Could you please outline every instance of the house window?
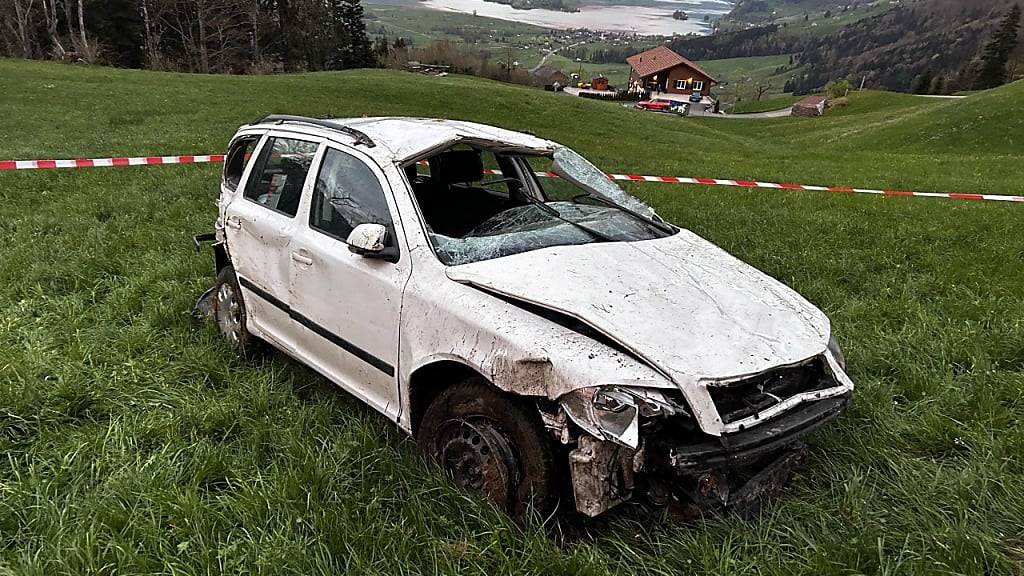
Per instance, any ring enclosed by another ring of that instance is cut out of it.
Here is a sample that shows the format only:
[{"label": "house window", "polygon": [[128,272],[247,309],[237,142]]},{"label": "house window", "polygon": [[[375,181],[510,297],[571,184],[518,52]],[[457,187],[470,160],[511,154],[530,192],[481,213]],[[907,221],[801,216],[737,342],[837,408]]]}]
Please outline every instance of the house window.
[{"label": "house window", "polygon": [[675,84],[675,88],[678,90],[685,90],[687,87],[687,80],[676,80]]},{"label": "house window", "polygon": [[693,91],[696,92],[702,91],[703,87],[703,81],[694,81],[693,86]]}]

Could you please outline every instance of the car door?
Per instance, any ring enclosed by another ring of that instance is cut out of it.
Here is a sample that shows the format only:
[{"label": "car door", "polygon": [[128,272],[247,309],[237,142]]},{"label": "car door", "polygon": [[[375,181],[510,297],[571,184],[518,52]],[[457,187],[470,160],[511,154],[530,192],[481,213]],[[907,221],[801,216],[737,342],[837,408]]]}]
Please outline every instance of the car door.
[{"label": "car door", "polygon": [[[299,355],[309,359],[320,372],[390,417],[396,418],[400,410],[396,372],[398,357],[399,320],[403,290],[411,268],[390,186],[384,172],[369,158],[356,150],[326,143],[308,203],[308,214],[302,227],[296,231],[291,248],[291,301],[293,316],[302,333]],[[346,240],[355,226],[366,223],[383,224],[387,230],[385,251],[388,255],[361,256],[349,250]]]},{"label": "car door", "polygon": [[304,139],[272,133],[265,138],[240,194],[235,195],[225,209],[224,228],[231,260],[243,292],[249,327],[254,333],[288,351],[294,350],[293,324],[289,312],[290,246],[295,232],[299,227],[296,217],[309,172],[320,144],[312,139]]}]

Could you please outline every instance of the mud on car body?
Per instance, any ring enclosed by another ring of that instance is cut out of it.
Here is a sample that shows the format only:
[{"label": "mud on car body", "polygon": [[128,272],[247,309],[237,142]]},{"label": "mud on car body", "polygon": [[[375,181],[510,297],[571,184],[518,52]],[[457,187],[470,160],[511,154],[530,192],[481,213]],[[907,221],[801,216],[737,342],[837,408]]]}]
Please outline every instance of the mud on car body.
[{"label": "mud on car body", "polygon": [[197,305],[243,353],[265,342],[308,365],[414,434],[419,448],[465,488],[478,490],[512,514],[562,505],[593,517],[641,492],[657,503],[685,501],[704,507],[750,509],[782,484],[799,455],[803,437],[845,411],[853,386],[825,315],[785,285],[745,264],[695,234],[664,222],[649,206],[625,193],[589,162],[566,147],[534,136],[467,122],[405,118],[314,119],[271,115],[240,128],[228,147],[215,232],[196,239],[213,241],[218,281]]}]

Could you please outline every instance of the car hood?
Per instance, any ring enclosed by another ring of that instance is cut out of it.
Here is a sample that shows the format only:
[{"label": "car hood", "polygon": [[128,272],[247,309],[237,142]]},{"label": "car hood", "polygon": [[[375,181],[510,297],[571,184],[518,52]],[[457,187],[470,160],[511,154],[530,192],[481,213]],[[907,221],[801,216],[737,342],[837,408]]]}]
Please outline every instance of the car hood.
[{"label": "car hood", "polygon": [[829,318],[793,290],[691,232],[683,230],[670,237],[640,242],[612,242],[548,248],[447,268],[448,278],[512,298],[553,309],[577,318],[619,343],[684,388],[687,383],[737,378],[805,360],[826,351],[830,332]]}]

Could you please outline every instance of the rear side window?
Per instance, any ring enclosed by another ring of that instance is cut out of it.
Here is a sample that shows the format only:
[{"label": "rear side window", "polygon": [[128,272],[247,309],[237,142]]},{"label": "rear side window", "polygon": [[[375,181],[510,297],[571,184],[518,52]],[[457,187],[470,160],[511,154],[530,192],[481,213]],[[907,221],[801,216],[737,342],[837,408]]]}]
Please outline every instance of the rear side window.
[{"label": "rear side window", "polygon": [[311,227],[344,241],[357,225],[367,223],[382,224],[389,229],[387,244],[393,245],[393,233],[392,220],[382,187],[378,178],[364,162],[353,156],[335,149],[327,148],[315,186],[310,215]]},{"label": "rear side window", "polygon": [[224,184],[231,190],[235,190],[240,183],[245,168],[248,164],[251,158],[253,152],[259,140],[259,136],[246,136],[235,141],[228,153],[226,158],[223,177]]},{"label": "rear side window", "polygon": [[266,207],[291,217],[296,215],[303,186],[318,146],[317,143],[287,138],[271,138],[263,148],[244,192],[244,197]]}]

